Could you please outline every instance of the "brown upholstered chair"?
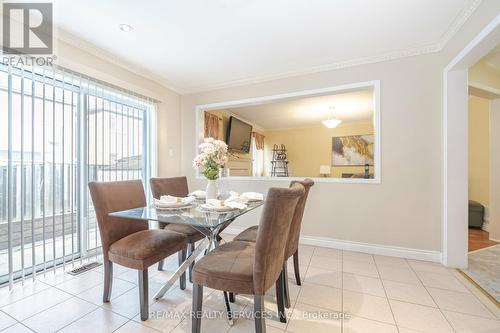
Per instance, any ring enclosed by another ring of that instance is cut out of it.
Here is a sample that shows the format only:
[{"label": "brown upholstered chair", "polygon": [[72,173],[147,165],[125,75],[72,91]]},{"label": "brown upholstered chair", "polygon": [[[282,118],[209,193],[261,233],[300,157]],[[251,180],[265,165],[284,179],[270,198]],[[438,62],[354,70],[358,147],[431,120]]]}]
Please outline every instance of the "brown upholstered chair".
[{"label": "brown upholstered chair", "polygon": [[[299,200],[295,210],[285,251],[285,261],[283,267],[285,277],[287,277],[287,260],[293,255],[294,268],[297,285],[301,285],[299,266],[299,260],[298,249],[301,225],[307,199],[310,188],[314,185],[314,181],[310,179],[306,179],[302,181],[292,181],[290,185],[291,186],[296,183],[299,183],[303,185],[305,189],[305,193]],[[235,237],[234,240],[256,242],[258,231],[258,226],[253,226],[248,228]],[[286,307],[290,306],[289,290],[288,285],[288,278],[285,279],[285,303]],[[230,295],[231,300],[234,300],[234,296]]]},{"label": "brown upholstered chair", "polygon": [[[177,197],[186,197],[189,193],[187,179],[188,178],[184,177],[160,178],[151,178],[150,181],[151,190],[154,198],[158,199],[163,195],[169,195]],[[205,237],[203,234],[191,226],[187,225],[173,224],[161,223],[160,228],[181,233],[187,236],[188,244],[188,248],[179,252],[179,266],[186,258],[186,254],[191,255],[195,248],[195,243]],[[180,288],[185,290],[186,284],[186,276],[184,272],[180,277]],[[194,263],[190,265],[189,272],[189,281],[192,282],[192,271]],[[160,261],[158,265],[159,270],[163,270],[163,261]]]},{"label": "brown upholstered chair", "polygon": [[88,184],[93,203],[100,232],[104,262],[104,283],[103,302],[109,302],[112,288],[113,263],[138,270],[138,279],[141,310],[141,320],[147,320],[149,311],[148,282],[148,267],[171,255],[185,248],[187,243],[187,237],[179,233],[162,230],[149,230],[147,221],[127,219],[109,216],[109,213],[147,206],[142,181],[138,180],[132,181],[102,182],[92,182]]},{"label": "brown upholstered chair", "polygon": [[[266,291],[275,283],[277,288],[281,290],[284,286],[284,276],[282,272],[286,244],[296,206],[299,199],[304,193],[304,185],[297,183],[288,188],[271,188],[268,192],[259,227],[256,242],[234,241],[221,245],[200,259],[195,265],[193,271],[193,300],[192,333],[199,333],[201,329],[202,299],[204,286],[215,289],[229,292],[254,295],[254,315],[256,332],[265,332],[264,297]],[[285,308],[280,308],[280,316]],[[282,298],[284,293],[279,293]]]}]

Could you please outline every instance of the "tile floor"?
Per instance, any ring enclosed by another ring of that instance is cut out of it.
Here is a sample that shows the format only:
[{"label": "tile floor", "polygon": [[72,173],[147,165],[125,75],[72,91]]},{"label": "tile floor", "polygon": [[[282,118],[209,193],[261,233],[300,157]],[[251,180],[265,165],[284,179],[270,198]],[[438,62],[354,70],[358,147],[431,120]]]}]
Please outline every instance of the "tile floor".
[{"label": "tile floor", "polygon": [[[500,310],[455,271],[438,264],[308,246],[300,246],[300,261],[303,283],[301,288],[294,283],[292,267],[289,262],[292,307],[288,312],[288,324],[281,324],[275,316],[267,321],[268,333],[289,332],[334,332],[357,333],[397,332],[402,333],[429,332],[500,332]],[[18,283],[11,292],[6,288],[0,289],[0,332],[155,332],[190,332],[190,320],[179,316],[161,317],[143,322],[139,319],[138,289],[136,283],[136,272],[120,267],[116,267],[111,303],[101,303],[102,287],[102,266],[76,277],[64,273],[61,269],[38,276],[37,282],[25,281],[24,286]],[[191,298],[190,284],[184,292],[176,286],[160,301],[151,301],[150,309],[153,314],[164,316],[168,310],[180,314],[190,310]],[[232,327],[220,316],[213,319],[205,319],[202,323],[202,332],[253,332],[253,320],[238,318]],[[176,265],[176,258],[172,257],[166,262],[167,271],[159,272],[153,267],[150,271],[150,295],[162,285]],[[216,313],[224,310],[222,293],[205,288],[204,309]],[[232,309],[243,313],[252,311],[251,298],[239,295]],[[269,290],[265,305],[269,311],[276,311],[273,290]],[[342,311],[347,317],[339,320]]]}]

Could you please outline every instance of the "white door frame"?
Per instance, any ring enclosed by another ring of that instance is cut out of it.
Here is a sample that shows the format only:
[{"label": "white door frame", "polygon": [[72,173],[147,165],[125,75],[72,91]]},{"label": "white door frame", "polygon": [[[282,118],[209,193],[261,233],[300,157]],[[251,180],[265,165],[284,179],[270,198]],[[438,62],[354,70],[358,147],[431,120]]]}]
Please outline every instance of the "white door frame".
[{"label": "white door frame", "polygon": [[467,267],[468,233],[468,155],[467,148],[468,144],[467,121],[468,116],[467,111],[468,87],[467,73],[468,69],[500,43],[500,13],[447,65],[443,72],[443,175],[443,218],[442,261],[444,265],[454,267]]}]

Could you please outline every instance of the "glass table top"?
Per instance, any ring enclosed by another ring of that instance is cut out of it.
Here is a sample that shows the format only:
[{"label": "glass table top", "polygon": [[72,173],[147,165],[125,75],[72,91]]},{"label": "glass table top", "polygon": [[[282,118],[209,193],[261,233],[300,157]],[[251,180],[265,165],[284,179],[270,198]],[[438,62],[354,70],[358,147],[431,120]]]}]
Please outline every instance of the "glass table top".
[{"label": "glass table top", "polygon": [[247,208],[241,210],[237,209],[228,211],[220,212],[212,210],[207,210],[201,207],[200,203],[194,203],[187,207],[174,209],[160,209],[153,207],[143,207],[121,211],[110,213],[109,216],[148,221],[154,221],[166,223],[183,224],[207,228],[215,228],[220,225],[233,220],[238,217],[263,205],[265,201],[256,201],[247,203]]}]

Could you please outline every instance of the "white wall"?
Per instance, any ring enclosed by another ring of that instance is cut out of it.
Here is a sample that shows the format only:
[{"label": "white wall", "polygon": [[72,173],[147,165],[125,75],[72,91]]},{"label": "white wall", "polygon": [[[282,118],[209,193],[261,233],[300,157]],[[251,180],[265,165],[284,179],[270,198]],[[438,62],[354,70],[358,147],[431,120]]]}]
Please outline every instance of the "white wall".
[{"label": "white wall", "polygon": [[491,102],[490,119],[490,222],[489,227],[490,239],[500,241],[500,99],[496,99]]}]

